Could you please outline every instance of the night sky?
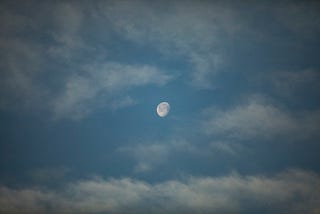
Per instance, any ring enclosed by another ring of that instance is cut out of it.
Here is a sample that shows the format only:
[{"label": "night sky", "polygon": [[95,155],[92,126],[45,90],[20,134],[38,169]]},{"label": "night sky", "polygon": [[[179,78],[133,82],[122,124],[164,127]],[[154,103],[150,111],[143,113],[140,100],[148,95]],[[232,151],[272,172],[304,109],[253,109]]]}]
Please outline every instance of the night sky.
[{"label": "night sky", "polygon": [[[320,213],[320,4],[315,1],[96,1],[0,1],[0,213]],[[161,101],[170,103],[170,113],[164,117],[157,116],[156,108]]]}]

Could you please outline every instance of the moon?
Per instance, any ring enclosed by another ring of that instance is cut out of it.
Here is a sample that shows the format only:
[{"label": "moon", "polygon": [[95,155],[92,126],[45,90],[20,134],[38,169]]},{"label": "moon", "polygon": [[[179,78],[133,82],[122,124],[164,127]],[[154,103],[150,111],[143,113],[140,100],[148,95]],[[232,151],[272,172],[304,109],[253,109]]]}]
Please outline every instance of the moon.
[{"label": "moon", "polygon": [[168,102],[161,102],[159,105],[158,103],[157,110],[156,109],[157,113],[160,117],[164,117],[167,116],[170,110],[170,106]]}]

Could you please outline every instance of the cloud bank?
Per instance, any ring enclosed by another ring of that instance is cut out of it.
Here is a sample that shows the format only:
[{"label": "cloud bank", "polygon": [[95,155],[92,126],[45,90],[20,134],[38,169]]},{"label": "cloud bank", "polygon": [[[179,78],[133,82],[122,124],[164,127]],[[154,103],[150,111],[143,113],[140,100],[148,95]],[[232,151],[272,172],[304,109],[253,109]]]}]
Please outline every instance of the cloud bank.
[{"label": "cloud bank", "polygon": [[106,179],[98,178],[83,180],[68,184],[64,189],[56,190],[42,189],[38,187],[19,189],[14,189],[3,186],[0,189],[0,213],[7,213],[128,213],[204,213],[221,212],[225,213],[254,212],[265,212],[270,213],[274,212],[307,213],[318,213],[320,209],[320,176],[311,172],[298,170],[290,170],[271,176],[258,175],[254,176],[243,176],[236,174],[220,177],[191,177],[182,181],[173,180],[152,184],[128,178],[116,179]]}]

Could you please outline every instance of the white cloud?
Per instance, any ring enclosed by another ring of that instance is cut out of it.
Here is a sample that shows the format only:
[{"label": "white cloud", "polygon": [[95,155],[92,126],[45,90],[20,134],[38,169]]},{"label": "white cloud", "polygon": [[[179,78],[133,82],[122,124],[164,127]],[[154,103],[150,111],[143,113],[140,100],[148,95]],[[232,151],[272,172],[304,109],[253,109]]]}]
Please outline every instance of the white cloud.
[{"label": "white cloud", "polygon": [[118,33],[132,41],[139,44],[147,44],[160,50],[164,55],[172,57],[184,57],[192,66],[192,83],[198,87],[205,88],[211,87],[210,78],[217,73],[221,72],[221,67],[226,59],[221,48],[228,36],[232,35],[236,37],[236,33],[241,29],[241,23],[236,11],[226,5],[210,3],[184,2],[185,3],[175,2],[163,8],[156,5],[138,1],[132,2],[129,1],[125,2],[115,2],[111,5],[109,4],[101,6],[102,13],[110,22]]},{"label": "white cloud", "polygon": [[[55,118],[71,118],[78,119],[84,117],[96,109],[107,106],[114,110],[137,103],[129,94],[124,94],[130,88],[153,84],[161,86],[167,83],[173,77],[156,68],[148,65],[132,65],[113,63],[106,59],[104,50],[93,60],[87,61],[92,55],[97,54],[96,49],[98,43],[89,43],[84,37],[83,30],[88,28],[88,24],[93,17],[90,12],[94,7],[85,8],[83,4],[64,3],[44,3],[39,6],[42,10],[34,14],[21,15],[9,8],[6,13],[2,15],[4,19],[0,21],[0,25],[4,27],[5,33],[0,35],[1,59],[0,64],[2,77],[0,81],[0,107],[6,109],[28,105],[33,108],[44,109],[53,113]],[[27,36],[22,38],[23,34],[32,34],[44,36],[47,40]],[[95,21],[100,24],[101,18]],[[111,42],[107,38],[105,42]],[[95,61],[104,62],[99,64]]]},{"label": "white cloud", "polygon": [[0,190],[0,212],[5,213],[75,213],[122,213],[126,212],[139,213],[203,213],[222,212],[226,213],[253,212],[263,211],[273,213],[283,212],[296,213],[319,213],[320,191],[320,176],[310,172],[298,170],[289,170],[273,176],[256,175],[252,176],[242,176],[235,174],[219,177],[192,177],[183,181],[172,180],[154,184],[150,184],[137,180],[127,178],[106,180],[99,178],[84,180],[68,184],[66,188],[53,191],[36,188],[13,189],[2,186]]},{"label": "white cloud", "polygon": [[[70,78],[66,80],[64,89],[60,95],[54,99],[52,104],[56,117],[60,118],[63,117],[70,117],[76,119],[84,117],[88,114],[95,108],[103,106],[108,106],[112,99],[116,95],[131,88],[153,84],[161,86],[167,83],[172,77],[152,66],[126,65],[115,63],[106,63],[102,64],[96,64],[83,67],[85,71],[81,74],[72,75]],[[119,100],[109,105],[112,109],[125,106],[135,103],[130,99],[122,98],[126,100]]]},{"label": "white cloud", "polygon": [[[115,37],[131,42],[140,47],[155,48],[161,52],[163,57],[175,62],[175,59],[184,60],[187,68],[187,74],[191,79],[192,84],[204,88],[209,88],[213,86],[215,75],[223,71],[228,63],[227,50],[233,50],[229,44],[234,44],[239,38],[248,40],[257,38],[256,34],[247,34],[247,31],[259,31],[253,15],[246,10],[227,3],[213,2],[203,2],[199,3],[194,1],[182,2],[177,1],[166,4],[151,3],[144,1],[113,1],[94,4],[61,2],[40,4],[38,12],[28,11],[23,15],[9,7],[2,10],[0,23],[3,33],[0,38],[1,52],[1,69],[6,70],[4,80],[0,80],[1,88],[1,107],[10,101],[11,94],[16,94],[16,100],[23,100],[28,103],[30,97],[40,97],[43,91],[54,97],[56,88],[50,88],[50,86],[59,87],[61,82],[66,82],[66,88],[70,87],[65,93],[64,104],[59,105],[50,97],[41,98],[37,105],[43,105],[47,108],[47,103],[51,103],[57,115],[61,112],[68,112],[69,106],[75,106],[71,103],[84,100],[99,93],[99,89],[89,86],[92,80],[85,80],[83,74],[76,74],[70,79],[65,80],[68,72],[81,69],[83,65],[93,58],[102,61],[112,55],[113,47],[117,45]],[[290,6],[288,12],[283,6],[269,14],[275,15],[285,23],[289,22],[288,27],[298,30],[303,26],[317,32],[319,16],[315,12],[318,5],[308,4],[304,6],[299,4],[295,6]],[[86,104],[82,103],[73,109],[79,117],[90,112]],[[249,6],[260,11],[269,11],[270,7],[265,4],[258,3]],[[40,82],[46,77],[52,75],[51,72],[56,72],[52,85],[46,83],[51,81]],[[27,71],[36,71],[40,70],[46,73],[39,76]],[[14,41],[21,41],[21,48],[14,47]],[[311,17],[303,13],[304,9],[310,11]],[[43,67],[39,68],[41,61],[45,62]],[[68,97],[74,92],[69,91],[74,91],[75,98]],[[78,85],[82,82],[84,86],[80,89]],[[298,21],[290,21],[297,16]],[[274,38],[267,33],[266,37]],[[21,51],[19,55],[15,50]],[[158,84],[159,80],[153,82]]]},{"label": "white cloud", "polygon": [[212,49],[212,45],[217,45],[222,36],[235,33],[241,29],[241,24],[237,19],[237,14],[232,7],[217,3],[199,2],[188,2],[184,3],[178,2],[174,2],[163,7],[157,7],[157,5],[151,3],[139,1],[133,2],[127,1],[125,2],[114,2],[112,5],[106,4],[101,7],[101,11],[112,23],[117,31],[121,32],[126,37],[139,43],[146,42],[161,42],[153,44],[161,48],[179,48],[175,51],[186,53],[192,48],[198,51],[207,51]]},{"label": "white cloud", "polygon": [[[145,45],[146,43],[160,50],[164,55],[172,57],[183,57],[190,65],[192,83],[198,87],[209,88],[213,86],[215,75],[225,70],[224,65],[229,64],[230,54],[226,55],[226,50],[233,50],[233,44],[238,48],[242,48],[235,43],[243,43],[243,41],[254,41],[257,48],[261,45],[261,40],[273,44],[278,41],[281,46],[285,44],[292,48],[297,45],[297,41],[289,39],[285,31],[281,36],[282,29],[292,31],[291,35],[298,35],[299,41],[303,38],[318,38],[320,31],[320,27],[319,23],[320,17],[318,12],[319,4],[314,2],[308,3],[269,3],[263,2],[251,3],[233,4],[217,2],[199,2],[193,1],[181,2],[177,1],[162,5],[140,1],[123,1],[102,5],[100,8],[102,13],[107,19],[119,34],[136,43]],[[266,26],[263,21],[271,19],[278,21]],[[256,14],[261,14],[261,19],[256,19]],[[252,44],[248,42],[247,46],[250,47]]]},{"label": "white cloud", "polygon": [[236,139],[274,139],[275,137],[284,138],[291,140],[299,140],[315,136],[319,132],[319,127],[315,124],[319,124],[319,112],[307,112],[293,115],[293,114],[271,104],[256,98],[250,98],[247,104],[245,104],[233,107],[224,111],[218,110],[214,108],[207,110],[206,114],[207,118],[203,124],[204,129],[207,134],[217,136]]}]

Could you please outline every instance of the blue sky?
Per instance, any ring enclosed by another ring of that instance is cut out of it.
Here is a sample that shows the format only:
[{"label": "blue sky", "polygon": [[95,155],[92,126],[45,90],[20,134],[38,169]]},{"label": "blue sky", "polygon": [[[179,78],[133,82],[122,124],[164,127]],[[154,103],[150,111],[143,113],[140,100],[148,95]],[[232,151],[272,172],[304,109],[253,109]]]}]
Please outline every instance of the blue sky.
[{"label": "blue sky", "polygon": [[[37,1],[21,2],[1,1],[0,6],[0,181],[0,213],[254,213],[320,213],[320,144],[320,63],[319,59],[320,35],[319,3],[295,1],[240,1]],[[163,101],[170,103],[170,113],[163,119],[156,114],[156,106]]]}]

